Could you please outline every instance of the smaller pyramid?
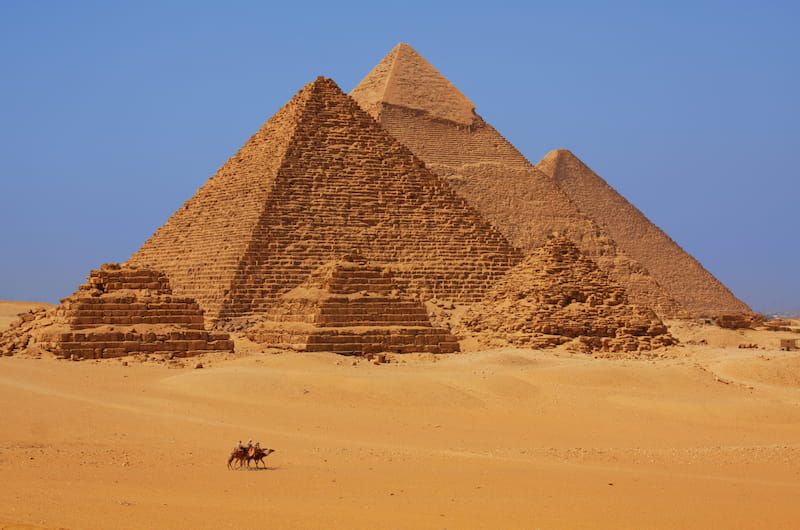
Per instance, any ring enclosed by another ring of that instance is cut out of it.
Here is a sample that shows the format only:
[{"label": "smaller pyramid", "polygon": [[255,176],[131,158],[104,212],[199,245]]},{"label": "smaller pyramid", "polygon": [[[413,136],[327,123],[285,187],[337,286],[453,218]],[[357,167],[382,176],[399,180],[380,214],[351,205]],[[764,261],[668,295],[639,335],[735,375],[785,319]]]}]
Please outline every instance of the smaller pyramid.
[{"label": "smaller pyramid", "polygon": [[165,274],[148,268],[105,263],[100,269],[91,271],[88,281],[72,295],[62,300],[60,305],[50,310],[26,314],[0,335],[0,351],[7,356],[36,345],[38,350],[49,351],[61,357],[78,358],[108,358],[143,353],[172,354],[183,357],[214,351],[232,351],[234,346],[227,333],[205,331],[203,312],[193,298],[173,296]]},{"label": "smaller pyramid", "polygon": [[399,296],[389,269],[371,264],[359,256],[349,255],[341,260],[329,262],[315,270],[306,282],[281,296],[279,300],[268,312],[265,321],[247,330],[245,336],[256,342],[276,347],[308,352],[327,351],[348,355],[356,355],[384,352],[407,353],[415,352],[450,353],[459,351],[458,340],[445,329],[432,327],[423,302]]},{"label": "smaller pyramid", "polygon": [[498,338],[520,346],[537,347],[550,347],[573,341],[576,348],[587,351],[624,352],[649,350],[675,343],[662,322],[650,308],[629,304],[625,289],[614,281],[567,238],[560,236],[551,236],[508,274],[489,294],[484,301],[473,306],[459,324],[466,332],[476,334],[478,338]]}]

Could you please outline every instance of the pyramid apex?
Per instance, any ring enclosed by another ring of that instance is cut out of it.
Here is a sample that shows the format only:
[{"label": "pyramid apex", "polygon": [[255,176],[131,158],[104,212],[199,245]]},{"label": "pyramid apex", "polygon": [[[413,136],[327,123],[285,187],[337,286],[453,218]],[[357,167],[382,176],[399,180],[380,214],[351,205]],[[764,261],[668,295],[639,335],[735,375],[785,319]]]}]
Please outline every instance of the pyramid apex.
[{"label": "pyramid apex", "polygon": [[336,82],[332,79],[321,75],[317,76],[315,80],[305,85],[304,89],[306,88],[319,87],[334,88],[338,91],[343,92]]},{"label": "pyramid apex", "polygon": [[339,86],[333,79],[322,76],[317,76],[314,80],[307,83],[296,93],[291,103],[304,107],[313,101],[320,102],[343,99],[351,99]]},{"label": "pyramid apex", "polygon": [[558,175],[561,169],[565,166],[586,166],[574,153],[566,149],[556,149],[549,152],[537,163],[535,167],[552,178],[558,180]]},{"label": "pyramid apex", "polygon": [[396,45],[383,59],[353,90],[350,95],[368,112],[378,119],[384,105],[404,107],[417,112],[421,111],[436,119],[443,119],[463,125],[472,125],[477,118],[474,111],[475,105],[409,44],[401,42]]},{"label": "pyramid apex", "polygon": [[577,156],[568,149],[559,148],[550,151],[542,158],[540,162],[551,161],[557,161],[563,158],[575,160],[579,160]]}]

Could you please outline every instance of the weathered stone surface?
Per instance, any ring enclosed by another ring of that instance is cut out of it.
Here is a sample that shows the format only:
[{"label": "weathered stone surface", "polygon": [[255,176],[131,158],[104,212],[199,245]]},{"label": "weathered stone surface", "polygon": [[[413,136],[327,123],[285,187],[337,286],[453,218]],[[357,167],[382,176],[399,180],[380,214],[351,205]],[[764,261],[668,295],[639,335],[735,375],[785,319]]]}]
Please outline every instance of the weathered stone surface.
[{"label": "weathered stone surface", "polygon": [[314,271],[306,282],[281,296],[279,300],[268,312],[265,321],[250,328],[245,332],[249,339],[267,345],[301,351],[330,351],[342,354],[367,354],[381,352],[409,353],[413,352],[446,353],[459,351],[458,341],[445,329],[432,327],[424,305],[419,301],[400,296],[389,269],[352,256],[347,259],[331,262]]},{"label": "weathered stone surface", "polygon": [[480,299],[492,284],[522,258],[520,252],[406,148],[384,130],[331,80],[320,78],[305,87],[261,128],[226,164],[131,257],[130,263],[150,266],[166,273],[176,294],[194,297],[215,325],[240,328],[269,309],[279,295],[301,284],[314,269],[355,249],[369,259],[391,265],[398,285],[408,294],[424,299],[434,297],[469,302]]},{"label": "weathered stone surface", "polygon": [[750,313],[739,313],[735,314],[726,314],[717,316],[713,318],[713,322],[721,328],[736,329],[755,328],[764,324],[767,318],[763,315]]},{"label": "weathered stone surface", "polygon": [[693,257],[685,251],[666,234],[646,218],[642,213],[568,150],[560,149],[549,153],[535,166],[551,177],[577,207],[601,227],[629,255],[644,266],[651,275],[694,317],[705,317],[726,314],[752,314],[750,308],[737,298]]},{"label": "weathered stone surface", "polygon": [[459,330],[476,336],[481,339],[501,339],[520,346],[547,347],[570,342],[578,349],[586,351],[623,352],[647,350],[672,344],[676,342],[653,311],[648,308],[630,304],[624,288],[613,280],[566,238],[553,236],[518,265],[489,293],[484,301],[473,306],[461,321]]},{"label": "weathered stone surface", "polygon": [[91,271],[86,283],[52,310],[42,310],[22,315],[10,328],[0,335],[0,350],[5,356],[24,351],[34,345],[40,350],[49,351],[65,358],[108,358],[140,353],[172,353],[178,356],[188,356],[210,351],[232,351],[234,346],[227,333],[205,331],[203,312],[192,298],[173,296],[167,279],[163,273],[145,268],[106,263],[98,270]]},{"label": "weathered stone surface", "polygon": [[[470,109],[471,102],[408,45],[399,43],[350,94],[384,127],[423,160],[436,173],[446,179],[456,192],[474,206],[515,245],[529,251],[542,244],[549,235],[556,232],[569,237],[580,249],[626,289],[633,302],[650,307],[665,318],[699,313],[741,311],[746,308],[698,264],[639,213],[632,217],[634,238],[613,228],[607,217],[580,201],[565,178],[555,178],[546,162],[534,166],[494,129]],[[585,196],[587,202],[613,217],[617,206],[607,207],[607,193]],[[673,274],[681,267],[669,269],[673,260],[696,263],[686,268],[687,277]],[[650,259],[644,248],[651,248],[664,260]],[[636,209],[619,197],[626,206],[621,211]],[[429,91],[437,95],[429,101],[426,95]]]},{"label": "weathered stone surface", "polygon": [[351,92],[351,96],[358,101],[370,102],[365,108],[371,115],[379,117],[384,105],[393,105],[424,112],[461,125],[468,126],[473,125],[477,118],[474,111],[475,105],[451,83],[426,61],[421,59],[414,49],[406,43],[400,43],[373,69],[369,76]]}]

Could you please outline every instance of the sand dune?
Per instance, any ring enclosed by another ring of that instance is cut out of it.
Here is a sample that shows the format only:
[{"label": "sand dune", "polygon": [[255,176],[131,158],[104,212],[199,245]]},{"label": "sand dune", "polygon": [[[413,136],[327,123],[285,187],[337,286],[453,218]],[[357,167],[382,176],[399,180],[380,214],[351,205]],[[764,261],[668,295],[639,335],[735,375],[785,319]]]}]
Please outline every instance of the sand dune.
[{"label": "sand dune", "polygon": [[[793,528],[800,513],[800,386],[796,376],[799,353],[700,345],[672,348],[672,358],[653,361],[595,359],[583,355],[507,348],[450,355],[406,355],[381,365],[331,354],[257,353],[203,358],[204,369],[192,369],[196,358],[179,367],[169,361],[70,361],[13,357],[0,359],[0,401],[4,407],[0,438],[0,528],[155,528],[723,528]],[[229,471],[224,462],[235,441],[251,437],[276,450],[262,471]],[[728,340],[729,330],[687,327],[673,333],[706,335],[708,343]],[[774,341],[775,333],[749,331],[746,340]]]}]

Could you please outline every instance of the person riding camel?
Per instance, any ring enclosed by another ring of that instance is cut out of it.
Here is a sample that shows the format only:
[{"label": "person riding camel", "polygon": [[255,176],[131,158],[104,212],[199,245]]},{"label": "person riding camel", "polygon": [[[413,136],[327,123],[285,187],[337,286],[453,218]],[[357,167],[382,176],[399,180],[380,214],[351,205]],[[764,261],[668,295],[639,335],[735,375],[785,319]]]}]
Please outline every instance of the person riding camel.
[{"label": "person riding camel", "polygon": [[235,448],[235,451],[243,451],[245,450],[245,446],[243,444],[241,440],[239,440]]}]

